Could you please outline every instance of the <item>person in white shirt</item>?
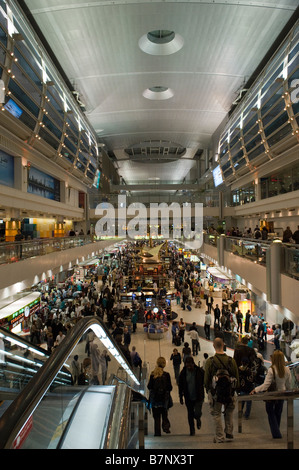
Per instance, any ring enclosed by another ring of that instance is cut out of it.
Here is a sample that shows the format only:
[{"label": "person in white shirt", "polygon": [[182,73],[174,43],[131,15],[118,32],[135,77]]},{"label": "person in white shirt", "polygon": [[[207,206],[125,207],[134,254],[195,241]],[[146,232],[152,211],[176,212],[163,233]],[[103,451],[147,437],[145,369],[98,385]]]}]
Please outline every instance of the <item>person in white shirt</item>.
[{"label": "person in white shirt", "polygon": [[65,336],[62,331],[59,331],[59,333],[56,338],[56,343],[58,347],[62,341],[65,337]]},{"label": "person in white shirt", "polygon": [[204,331],[205,331],[206,339],[210,340],[210,331],[211,323],[212,319],[211,314],[209,311],[206,311],[205,314]]},{"label": "person in white shirt", "polygon": [[196,330],[194,329],[193,329],[186,333],[191,337],[192,343],[192,348],[193,356],[194,356],[198,355],[199,345],[199,336]]},{"label": "person in white shirt", "polygon": [[[289,368],[285,366],[285,360],[283,352],[280,350],[275,350],[271,356],[272,364],[267,373],[264,383],[255,388],[250,394],[251,395],[255,393],[271,391],[268,389],[274,382],[276,386],[276,391],[284,391],[290,389],[291,385],[291,374]],[[280,424],[283,408],[284,400],[268,400],[266,403],[266,411],[268,415],[268,420],[273,439],[282,438],[280,430]]]}]

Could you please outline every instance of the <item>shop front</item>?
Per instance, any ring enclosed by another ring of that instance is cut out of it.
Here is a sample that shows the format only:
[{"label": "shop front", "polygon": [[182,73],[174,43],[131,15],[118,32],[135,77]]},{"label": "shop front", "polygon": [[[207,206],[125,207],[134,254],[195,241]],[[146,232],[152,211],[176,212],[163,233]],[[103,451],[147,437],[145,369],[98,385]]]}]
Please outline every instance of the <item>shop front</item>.
[{"label": "shop front", "polygon": [[0,325],[2,328],[9,329],[13,333],[21,335],[25,335],[29,333],[30,325],[31,324],[33,315],[38,313],[40,309],[41,294],[38,292],[32,292],[29,294],[24,294],[24,296],[15,301],[8,304],[0,310]]}]

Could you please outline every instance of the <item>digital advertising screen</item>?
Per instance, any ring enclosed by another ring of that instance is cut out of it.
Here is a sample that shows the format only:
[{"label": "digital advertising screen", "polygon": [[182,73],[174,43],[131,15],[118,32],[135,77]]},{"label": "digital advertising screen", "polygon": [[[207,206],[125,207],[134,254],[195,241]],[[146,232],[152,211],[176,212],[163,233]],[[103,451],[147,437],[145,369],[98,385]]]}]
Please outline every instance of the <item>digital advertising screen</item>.
[{"label": "digital advertising screen", "polygon": [[21,108],[11,99],[9,99],[9,101],[5,104],[4,108],[8,111],[14,116],[19,119],[23,112]]},{"label": "digital advertising screen", "polygon": [[215,188],[223,183],[223,179],[220,167],[220,165],[218,165],[213,171],[213,176],[214,182]]}]

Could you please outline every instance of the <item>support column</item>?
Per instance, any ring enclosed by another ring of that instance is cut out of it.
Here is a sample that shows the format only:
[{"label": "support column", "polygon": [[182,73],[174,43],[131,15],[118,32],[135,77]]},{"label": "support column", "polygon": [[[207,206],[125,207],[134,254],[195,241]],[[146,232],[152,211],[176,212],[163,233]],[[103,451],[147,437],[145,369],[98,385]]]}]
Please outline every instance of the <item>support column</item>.
[{"label": "support column", "polygon": [[225,236],[226,235],[222,234],[218,237],[217,247],[218,263],[220,267],[224,266],[224,258],[225,240]]},{"label": "support column", "polygon": [[266,259],[267,291],[267,298],[272,304],[281,305],[281,274],[283,263],[283,254],[284,256],[283,248],[281,240],[274,240],[269,249],[267,253]]}]

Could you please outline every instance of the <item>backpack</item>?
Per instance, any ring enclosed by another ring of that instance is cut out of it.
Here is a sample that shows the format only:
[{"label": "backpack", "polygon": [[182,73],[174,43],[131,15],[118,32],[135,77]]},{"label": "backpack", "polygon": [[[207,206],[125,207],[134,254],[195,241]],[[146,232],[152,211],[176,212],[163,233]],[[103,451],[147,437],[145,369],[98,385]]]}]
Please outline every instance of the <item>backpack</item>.
[{"label": "backpack", "polygon": [[166,396],[167,396],[166,383],[166,379],[164,373],[163,374],[163,375],[154,379],[153,393],[153,397],[155,401],[156,402],[165,402]]},{"label": "backpack", "polygon": [[233,376],[230,371],[232,370],[231,363],[232,365],[232,359],[230,356],[228,360],[229,362],[227,368],[225,365],[217,355],[217,358],[222,365],[222,367],[216,364],[215,359],[216,358],[212,358],[213,365],[216,370],[214,375],[212,379],[212,394],[215,398],[217,402],[222,404],[227,405],[232,402],[232,398],[236,389],[237,381],[236,377]]}]

